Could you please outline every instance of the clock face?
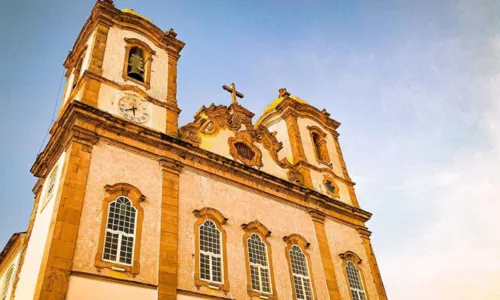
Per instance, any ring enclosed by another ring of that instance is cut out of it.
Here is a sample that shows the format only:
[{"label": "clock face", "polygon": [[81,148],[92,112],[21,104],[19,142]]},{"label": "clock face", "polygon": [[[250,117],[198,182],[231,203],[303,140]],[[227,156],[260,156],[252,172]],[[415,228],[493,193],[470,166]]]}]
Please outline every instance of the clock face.
[{"label": "clock face", "polygon": [[118,101],[118,107],[122,116],[131,121],[138,123],[143,123],[149,120],[150,114],[146,102],[142,100],[132,96],[125,96]]}]

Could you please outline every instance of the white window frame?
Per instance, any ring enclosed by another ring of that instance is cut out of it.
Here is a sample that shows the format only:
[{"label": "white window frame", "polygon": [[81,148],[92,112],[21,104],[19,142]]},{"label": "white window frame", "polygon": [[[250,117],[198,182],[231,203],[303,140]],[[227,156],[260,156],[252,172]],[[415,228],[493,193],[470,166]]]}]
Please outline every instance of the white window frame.
[{"label": "white window frame", "polygon": [[[261,290],[257,290],[253,288],[251,283],[252,290],[262,293],[268,294],[272,294],[272,284],[270,271],[269,264],[268,248],[266,244],[258,234],[254,233],[253,232],[247,240],[247,248],[248,254],[249,266],[253,266],[257,268],[259,272],[258,273],[258,278],[260,289]],[[267,267],[260,264],[254,263],[251,262],[250,257],[250,246],[249,242],[251,239],[253,235],[255,235],[259,238],[260,242],[264,244]],[[263,288],[262,274],[261,269],[265,269],[267,270],[269,286],[269,292],[264,291]],[[252,274],[250,269],[250,280],[252,280]]]},{"label": "white window frame", "polygon": [[[108,211],[106,223],[106,228],[104,236],[104,241],[102,259],[104,261],[110,262],[123,265],[129,266],[133,266],[134,260],[136,240],[137,225],[137,221],[138,213],[137,208],[133,204],[133,202],[127,197],[123,195],[119,196],[108,204]],[[131,206],[135,211],[134,228],[134,234],[128,234],[122,231],[114,230],[108,228],[109,224],[109,216],[110,212],[111,204],[117,201],[121,197],[125,198],[130,202]],[[114,234],[118,234],[118,240],[116,260],[112,260],[104,258],[106,246],[106,237],[108,232]],[[133,237],[133,243],[131,257],[131,264],[125,263],[120,261],[121,255],[121,251],[122,237],[124,236],[129,237]]]},{"label": "white window frame", "polygon": [[14,272],[15,266],[13,265],[11,265],[8,270],[5,274],[4,279],[2,285],[2,289],[1,300],[5,300],[8,298],[10,290],[11,290],[13,275],[14,277]]},{"label": "white window frame", "polygon": [[[309,285],[308,283],[311,299],[313,299],[313,292],[312,283],[310,275],[310,270],[308,264],[307,256],[303,253],[302,249],[297,245],[293,245],[289,251],[290,260],[290,264],[292,267],[292,251],[294,247],[298,247],[298,248],[304,257],[304,261],[306,268],[306,269],[308,276],[305,276],[301,274],[294,273],[293,270],[293,266],[292,269],[292,274],[294,277],[298,277],[302,284],[302,290],[304,297],[305,298],[299,298],[296,292],[296,295],[297,299],[302,300],[307,300],[307,293],[305,287],[306,286],[305,279],[309,280]],[[293,283],[294,289],[298,288],[295,285],[295,280]]]},{"label": "white window frame", "polygon": [[[362,289],[357,289],[359,288],[352,287],[351,280],[349,276],[347,276],[349,286],[351,293],[355,293],[357,294],[359,299],[367,299],[367,295],[366,294],[365,289],[362,278],[361,279],[361,274],[359,270],[353,262],[349,260],[346,264],[346,274],[349,275],[349,273],[347,269],[350,263],[355,270],[356,272],[357,279]],[[363,293],[363,296],[359,295]]]},{"label": "white window frame", "polygon": [[[214,221],[210,220],[206,220],[199,225],[198,232],[199,248],[198,250],[200,254],[198,264],[199,262],[200,279],[207,282],[217,284],[224,284],[224,269],[223,250],[223,246],[224,248],[222,237],[222,233],[219,229]],[[201,248],[201,228],[206,222],[210,222],[214,225],[216,230],[219,232],[219,238],[220,248],[219,250],[220,254],[216,254],[211,252],[203,251]],[[213,280],[213,274],[212,257],[220,258],[221,266],[221,282]],[[209,271],[210,279],[208,280],[201,277],[201,260],[202,258],[201,253],[209,257]]]}]

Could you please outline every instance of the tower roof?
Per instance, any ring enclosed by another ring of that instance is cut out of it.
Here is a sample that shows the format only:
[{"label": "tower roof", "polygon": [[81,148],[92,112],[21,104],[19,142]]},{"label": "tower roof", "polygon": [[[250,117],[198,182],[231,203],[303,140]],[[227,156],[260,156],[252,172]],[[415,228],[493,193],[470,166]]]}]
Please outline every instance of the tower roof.
[{"label": "tower roof", "polygon": [[[286,97],[280,97],[275,99],[264,109],[263,114],[263,115],[274,109],[282,102],[286,99],[288,98]],[[300,103],[305,104],[309,104],[308,102],[296,96],[292,96],[294,95],[288,97]]]},{"label": "tower roof", "polygon": [[134,10],[130,8],[125,8],[121,10],[122,12],[132,14],[139,17],[144,19],[150,22],[151,22],[151,19],[148,18],[138,13]]}]

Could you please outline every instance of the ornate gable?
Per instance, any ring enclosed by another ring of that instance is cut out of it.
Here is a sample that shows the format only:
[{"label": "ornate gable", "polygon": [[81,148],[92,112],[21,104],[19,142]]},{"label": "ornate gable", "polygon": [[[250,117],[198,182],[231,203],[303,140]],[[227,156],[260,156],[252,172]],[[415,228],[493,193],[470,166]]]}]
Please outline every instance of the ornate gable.
[{"label": "ornate gable", "polygon": [[[225,148],[233,159],[241,162],[246,165],[260,169],[264,166],[262,150],[266,150],[267,154],[271,157],[275,164],[282,168],[289,168],[290,162],[285,158],[280,160],[277,153],[283,148],[282,143],[277,140],[275,136],[276,133],[271,133],[264,125],[253,125],[252,120],[254,114],[235,102],[234,103],[229,106],[211,104],[208,108],[204,106],[194,115],[194,121],[180,128],[181,138],[186,141],[194,145],[216,153],[224,155],[224,152],[221,153],[221,148]],[[223,137],[218,138],[222,130],[232,132],[224,142]],[[217,144],[204,144],[203,140],[215,139]]]}]

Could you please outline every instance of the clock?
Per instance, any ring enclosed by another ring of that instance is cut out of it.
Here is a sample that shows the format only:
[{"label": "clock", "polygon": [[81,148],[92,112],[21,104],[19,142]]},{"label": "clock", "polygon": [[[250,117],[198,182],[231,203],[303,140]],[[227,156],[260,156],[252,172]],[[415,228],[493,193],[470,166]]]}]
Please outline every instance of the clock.
[{"label": "clock", "polygon": [[133,96],[128,95],[121,98],[118,102],[118,107],[120,112],[122,116],[131,121],[137,123],[143,123],[149,121],[150,113],[146,102],[138,98]]}]

